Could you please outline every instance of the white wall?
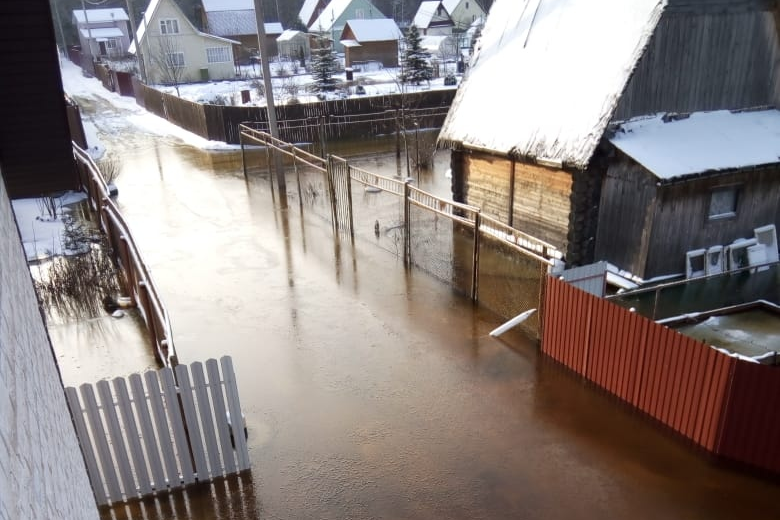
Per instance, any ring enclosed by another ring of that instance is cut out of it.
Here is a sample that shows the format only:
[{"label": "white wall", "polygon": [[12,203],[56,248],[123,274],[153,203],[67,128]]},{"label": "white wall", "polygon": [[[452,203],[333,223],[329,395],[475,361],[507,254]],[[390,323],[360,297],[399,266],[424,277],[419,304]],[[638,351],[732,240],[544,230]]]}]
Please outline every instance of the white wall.
[{"label": "white wall", "polygon": [[0,175],[0,469],[0,520],[23,520],[49,519],[98,520],[98,513],[67,406],[48,335],[39,309],[3,180]]}]

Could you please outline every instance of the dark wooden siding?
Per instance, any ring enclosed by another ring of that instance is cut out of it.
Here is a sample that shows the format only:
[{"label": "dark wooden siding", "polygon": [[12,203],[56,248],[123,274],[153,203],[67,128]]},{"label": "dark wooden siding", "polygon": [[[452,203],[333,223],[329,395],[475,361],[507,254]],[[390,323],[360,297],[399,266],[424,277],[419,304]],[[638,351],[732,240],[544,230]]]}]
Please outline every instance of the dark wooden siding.
[{"label": "dark wooden siding", "polygon": [[345,52],[346,66],[352,66],[355,62],[368,61],[378,61],[382,63],[384,67],[398,67],[398,41],[385,41],[383,42],[370,42],[364,43],[359,47],[346,47]]},{"label": "dark wooden siding", "polygon": [[[768,224],[780,225],[780,166],[776,166],[737,171],[725,174],[713,174],[686,182],[663,185],[659,188],[657,202],[648,251],[645,277],[685,272],[685,251],[717,245],[727,245],[739,238],[752,238],[754,228]],[[708,218],[711,189],[724,186],[736,186],[738,194],[736,217],[712,220]]]},{"label": "dark wooden siding", "polygon": [[602,189],[595,250],[595,259],[608,261],[622,268],[640,276],[644,275],[647,241],[652,221],[653,204],[656,194],[656,179],[642,167],[621,153],[617,151],[618,156],[608,168]]},{"label": "dark wooden siding", "polygon": [[23,2],[0,2],[0,56],[5,72],[0,75],[0,102],[2,106],[2,124],[0,128],[0,166],[11,198],[37,196],[43,193],[76,188],[78,184],[76,172],[73,162],[64,96],[61,82],[49,1],[45,0],[27,0]]},{"label": "dark wooden siding", "polygon": [[513,164],[510,159],[479,152],[463,153],[464,198],[466,203],[479,207],[482,211],[504,223],[510,224],[510,211],[512,216],[511,225],[515,228],[554,245],[562,251],[566,251],[571,205],[572,177],[568,172],[542,166],[517,162]]},{"label": "dark wooden siding", "polygon": [[777,104],[780,98],[778,30],[775,11],[770,9],[769,2],[753,0],[708,1],[673,1],[664,14],[620,101],[613,119],[622,120],[632,117],[660,112],[689,112],[722,109],[736,109]]}]

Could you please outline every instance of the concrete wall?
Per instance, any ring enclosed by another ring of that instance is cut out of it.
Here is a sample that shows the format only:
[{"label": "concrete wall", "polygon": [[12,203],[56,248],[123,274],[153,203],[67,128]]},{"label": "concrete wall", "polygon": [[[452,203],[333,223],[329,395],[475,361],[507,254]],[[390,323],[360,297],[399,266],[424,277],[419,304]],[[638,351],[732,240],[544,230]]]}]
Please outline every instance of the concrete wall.
[{"label": "concrete wall", "polygon": [[98,518],[98,513],[64,396],[61,382],[46,329],[36,299],[3,179],[0,175],[0,469],[0,520],[63,519],[86,520]]}]

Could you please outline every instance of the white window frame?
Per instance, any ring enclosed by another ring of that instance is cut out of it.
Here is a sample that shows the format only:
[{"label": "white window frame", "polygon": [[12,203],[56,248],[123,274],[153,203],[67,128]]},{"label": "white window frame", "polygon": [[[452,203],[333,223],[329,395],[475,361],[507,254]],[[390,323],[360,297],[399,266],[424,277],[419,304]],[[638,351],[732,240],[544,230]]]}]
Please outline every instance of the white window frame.
[{"label": "white window frame", "polygon": [[174,68],[183,68],[186,66],[184,57],[184,53],[179,51],[174,52],[170,52],[166,54],[166,59],[168,65]]},{"label": "white window frame", "polygon": [[107,38],[105,42],[105,45],[107,52],[113,51],[118,49],[119,46],[118,39],[114,38]]},{"label": "white window frame", "polygon": [[168,18],[166,19],[160,19],[159,22],[160,30],[160,34],[166,35],[171,34],[179,34],[179,28],[178,19],[172,18]]},{"label": "white window frame", "polygon": [[[736,217],[739,195],[739,185],[730,185],[717,187],[710,190],[710,198],[708,206],[708,220],[714,220],[726,219]],[[720,207],[725,203],[729,203],[727,207]]]},{"label": "white window frame", "polygon": [[364,19],[365,17],[365,10],[359,8],[355,10],[355,18],[358,19]]},{"label": "white window frame", "polygon": [[230,48],[226,47],[207,47],[206,50],[207,63],[228,63],[232,61],[231,57]]}]

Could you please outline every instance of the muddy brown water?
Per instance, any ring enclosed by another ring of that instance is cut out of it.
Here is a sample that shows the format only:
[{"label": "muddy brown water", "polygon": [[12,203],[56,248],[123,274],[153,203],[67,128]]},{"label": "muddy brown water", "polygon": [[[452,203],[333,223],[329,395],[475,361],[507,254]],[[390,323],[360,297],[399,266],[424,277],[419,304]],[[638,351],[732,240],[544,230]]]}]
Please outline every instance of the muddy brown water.
[{"label": "muddy brown water", "polygon": [[[225,355],[233,356],[249,433],[252,474],[102,511],[103,518],[166,519],[410,519],[415,518],[512,519],[689,519],[780,518],[780,487],[777,482],[719,466],[702,453],[539,354],[537,345],[515,331],[498,340],[487,335],[501,321],[425,273],[405,270],[401,260],[363,239],[335,241],[327,221],[301,217],[294,203],[284,212],[274,205],[267,177],[241,175],[240,153],[208,153],[141,134],[104,137],[122,160],[118,199],[168,307],[179,357],[184,363]],[[419,182],[433,192],[447,193],[446,155]],[[379,173],[396,174],[393,154],[370,159]]]}]

